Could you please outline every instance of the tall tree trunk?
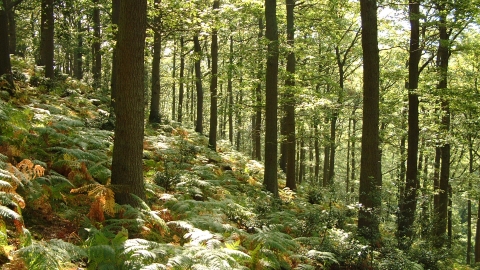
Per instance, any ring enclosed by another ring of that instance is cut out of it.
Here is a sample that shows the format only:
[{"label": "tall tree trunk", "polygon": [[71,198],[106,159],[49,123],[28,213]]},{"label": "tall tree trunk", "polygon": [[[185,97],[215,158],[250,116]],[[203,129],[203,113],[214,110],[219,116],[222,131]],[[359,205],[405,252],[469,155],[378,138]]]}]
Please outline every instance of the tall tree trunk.
[{"label": "tall tree trunk", "polygon": [[357,119],[355,119],[356,105],[355,107],[352,116],[352,137],[351,156],[351,165],[352,169],[351,170],[351,188],[350,192],[353,193],[355,192],[355,188],[353,183],[355,182],[356,176],[356,157],[355,153],[356,145],[356,127]]},{"label": "tall tree trunk", "polygon": [[377,245],[381,240],[379,229],[379,213],[381,205],[381,187],[382,185],[379,164],[380,160],[379,145],[379,57],[377,27],[377,0],[360,0],[362,28],[362,44],[364,64],[363,95],[363,117],[362,140],[359,202],[362,206],[359,211],[358,224],[359,234],[369,239],[372,245]]},{"label": "tall tree trunk", "polygon": [[101,34],[100,15],[99,0],[93,0],[94,9],[93,10],[93,20],[94,36],[94,40],[92,45],[93,57],[93,78],[94,82],[93,84],[94,88],[101,88],[102,61],[101,50]]},{"label": "tall tree trunk", "polygon": [[41,3],[41,45],[40,43],[41,56],[39,65],[45,66],[45,77],[52,79],[54,78],[54,0],[42,0]]},{"label": "tall tree trunk", "polygon": [[174,42],[173,45],[173,51],[172,70],[172,105],[171,118],[173,121],[176,117],[176,42]]},{"label": "tall tree trunk", "polygon": [[160,0],[154,0],[154,9],[156,13],[154,20],[154,27],[157,29],[154,31],[153,46],[152,73],[151,78],[151,97],[149,119],[149,123],[161,123],[160,106],[160,93],[161,89],[160,80],[161,46],[161,34],[158,32],[160,31],[161,19],[158,13],[160,9]]},{"label": "tall tree trunk", "polygon": [[[466,261],[467,265],[471,265],[471,257],[472,249],[471,251],[472,243],[472,209],[471,201],[470,196],[467,201],[467,240],[466,257]],[[474,173],[474,166],[473,168],[474,162],[473,139],[471,135],[468,135],[469,158],[469,173],[472,174]],[[468,183],[469,189],[470,191],[472,188],[472,184],[470,178]]]},{"label": "tall tree trunk", "polygon": [[475,255],[475,263],[479,263],[480,261],[480,217],[480,199],[478,202],[478,206],[476,223],[476,227],[475,244],[475,251],[474,249]]},{"label": "tall tree trunk", "polygon": [[295,129],[295,74],[296,64],[294,48],[294,33],[295,35],[294,16],[295,0],[286,0],[287,24],[287,44],[290,49],[287,55],[287,64],[286,68],[287,74],[287,78],[285,82],[286,89],[285,102],[285,121],[284,119],[286,138],[286,186],[292,190],[296,190],[295,171],[296,138]]},{"label": "tall tree trunk", "polygon": [[[15,13],[15,9],[13,5],[12,4],[11,0],[3,0],[4,9],[6,10],[6,14],[8,21],[8,37],[9,45],[8,50],[9,54],[14,54],[14,56],[17,52],[16,50],[17,38],[16,26]],[[20,2],[16,1],[17,5]]]},{"label": "tall tree trunk", "polygon": [[179,86],[178,103],[178,107],[177,122],[182,123],[183,114],[184,92],[184,88],[185,80],[184,78],[185,66],[184,39],[182,36],[180,39],[180,63]]},{"label": "tall tree trunk", "polygon": [[195,76],[196,94],[197,98],[196,111],[196,117],[195,131],[201,134],[203,133],[203,90],[202,85],[201,62],[201,48],[198,36],[198,32],[194,37],[194,51],[196,55],[195,60]]},{"label": "tall tree trunk", "polygon": [[[450,165],[450,145],[448,141],[441,147],[441,163],[440,172],[438,206],[436,214],[435,231],[435,247],[442,247],[444,243],[447,229],[448,201],[449,196],[448,185],[449,187]],[[437,63],[439,70],[439,74],[440,78],[437,87],[440,90],[445,90],[447,87],[447,76],[449,56],[449,49],[448,45],[449,39],[446,26],[445,4],[442,3],[437,6],[440,18],[439,25],[439,32],[440,36],[437,57]],[[442,117],[442,128],[446,135],[450,129],[450,110],[449,101],[445,98],[442,97],[441,106],[443,116]]]},{"label": "tall tree trunk", "polygon": [[318,126],[319,122],[317,116],[314,116],[314,121],[313,119],[314,125],[314,152],[315,157],[314,174],[314,182],[317,183],[319,182],[320,172],[320,152],[319,133]]},{"label": "tall tree trunk", "polygon": [[8,84],[7,90],[12,97],[15,93],[15,87],[12,74],[10,56],[8,48],[9,48],[8,24],[7,13],[5,9],[0,9],[0,77],[3,76],[6,80]]},{"label": "tall tree trunk", "polygon": [[[257,79],[258,81],[256,85],[255,92],[256,103],[255,106],[255,120],[254,133],[253,131],[254,137],[254,158],[259,161],[262,160],[261,147],[261,143],[262,111],[263,106],[262,101],[262,95],[263,59],[259,59],[257,67]],[[261,16],[258,20],[258,41],[259,47],[261,47],[264,28],[264,24]],[[261,55],[261,51],[257,52]]]},{"label": "tall tree trunk", "polygon": [[277,120],[278,98],[278,63],[279,55],[278,32],[276,14],[276,0],[265,0],[266,37],[269,42],[267,52],[266,82],[266,86],[265,137],[265,163],[264,184],[267,190],[271,192],[274,196],[278,197],[277,164]]},{"label": "tall tree trunk", "polygon": [[142,162],[143,152],[144,120],[144,53],[146,30],[147,0],[138,0],[134,1],[121,1],[117,48],[118,56],[118,69],[116,101],[116,117],[115,134],[112,167],[112,185],[118,189],[115,194],[116,203],[135,206],[139,204],[131,195],[131,193],[145,200],[145,194],[143,176],[143,166]]},{"label": "tall tree trunk", "polygon": [[228,77],[227,88],[229,102],[228,100],[228,112],[229,134],[229,140],[232,145],[233,145],[233,137],[234,133],[233,128],[233,105],[234,107],[233,100],[233,81],[232,83],[233,75],[233,67],[234,69],[233,56],[234,51],[233,44],[233,37],[231,34],[230,38],[229,55]]},{"label": "tall tree trunk", "polygon": [[[113,49],[112,58],[112,63],[111,86],[111,96],[110,117],[109,122],[113,123],[114,121],[115,101],[117,89],[118,67],[117,46],[115,45]],[[112,0],[112,26],[116,26],[117,32],[114,32],[114,40],[118,40],[118,28],[120,13],[120,8],[121,0]]]},{"label": "tall tree trunk", "polygon": [[[81,20],[79,19],[77,22],[77,45],[75,49],[74,56],[74,77],[79,80],[83,80],[83,32]],[[112,75],[113,73],[113,66],[112,68]],[[115,50],[114,48],[114,52],[115,54]]]},{"label": "tall tree trunk", "polygon": [[[211,76],[210,93],[211,97],[210,110],[210,119],[209,140],[208,145],[210,149],[216,151],[218,119],[218,108],[217,104],[218,98],[217,94],[218,80],[218,40],[217,29],[215,25],[212,30],[211,56],[212,58]],[[219,0],[215,0],[213,6],[214,14],[219,8]],[[216,18],[215,21],[216,24]]]},{"label": "tall tree trunk", "polygon": [[401,198],[401,202],[398,226],[399,247],[402,249],[408,249],[413,241],[413,232],[417,201],[418,175],[418,169],[417,165],[418,155],[419,129],[419,110],[418,112],[419,100],[416,92],[418,87],[419,75],[418,67],[421,56],[420,43],[420,32],[419,21],[420,13],[419,9],[420,3],[416,0],[410,0],[409,5],[410,26],[411,26],[409,66],[408,95],[409,99],[408,128],[408,140],[407,167],[404,194],[403,198]]}]

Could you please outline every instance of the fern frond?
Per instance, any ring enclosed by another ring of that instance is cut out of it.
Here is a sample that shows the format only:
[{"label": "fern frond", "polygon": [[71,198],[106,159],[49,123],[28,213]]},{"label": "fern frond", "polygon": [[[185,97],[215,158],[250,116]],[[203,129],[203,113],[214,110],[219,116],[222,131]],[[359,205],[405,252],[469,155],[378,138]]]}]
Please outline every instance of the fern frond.
[{"label": "fern frond", "polygon": [[158,263],[154,263],[152,264],[143,266],[143,267],[138,270],[164,270],[168,269],[166,265]]},{"label": "fern frond", "polygon": [[338,264],[338,262],[333,253],[329,252],[324,252],[315,250],[311,250],[307,252],[307,257],[308,257],[317,261],[329,261]]},{"label": "fern frond", "polygon": [[191,257],[186,255],[178,255],[171,258],[169,258],[167,266],[169,266],[173,268],[174,269],[182,270],[185,269],[190,269],[191,267],[194,263]]},{"label": "fern frond", "polygon": [[14,211],[3,205],[0,205],[0,217],[12,220],[23,222],[23,219],[21,215]]},{"label": "fern frond", "polygon": [[251,241],[256,244],[263,244],[264,247],[270,250],[276,250],[274,251],[284,252],[293,251],[299,248],[299,245],[292,239],[290,235],[278,231],[274,228],[265,227],[262,229],[258,229],[260,232],[255,234],[250,237]]},{"label": "fern frond", "polygon": [[2,180],[0,180],[0,191],[13,191],[14,189],[14,188],[9,182]]},{"label": "fern frond", "polygon": [[91,184],[85,185],[81,187],[73,189],[70,190],[70,193],[88,193],[92,191],[93,190],[97,189],[100,185],[101,184],[95,183],[93,184]]}]

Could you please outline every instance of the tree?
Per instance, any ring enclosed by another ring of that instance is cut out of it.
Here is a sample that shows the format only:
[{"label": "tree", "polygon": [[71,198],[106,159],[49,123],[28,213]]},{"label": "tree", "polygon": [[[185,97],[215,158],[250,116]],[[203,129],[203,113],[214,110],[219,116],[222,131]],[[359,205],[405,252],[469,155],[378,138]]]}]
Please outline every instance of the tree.
[{"label": "tree", "polygon": [[[254,112],[255,112],[254,118],[253,133],[253,145],[254,145],[252,153],[254,158],[260,161],[262,159],[261,150],[261,138],[262,116],[262,81],[263,71],[262,73],[263,65],[263,61],[258,59],[257,76],[257,81],[254,94],[255,98],[254,102],[255,102]],[[258,33],[257,37],[258,39],[257,43],[260,44],[263,37],[264,25],[262,16],[258,20]]]},{"label": "tree", "polygon": [[276,14],[276,0],[265,0],[266,37],[268,41],[267,56],[266,79],[266,90],[265,123],[265,161],[264,184],[267,190],[271,192],[274,196],[278,196],[277,165],[277,122],[278,94],[278,87],[277,83],[278,79],[278,63],[279,53],[278,34]]},{"label": "tree", "polygon": [[287,78],[285,82],[286,87],[285,102],[284,109],[285,111],[284,124],[286,138],[285,143],[286,152],[282,154],[286,155],[286,186],[292,190],[296,190],[295,171],[296,140],[295,127],[295,76],[296,62],[294,48],[295,27],[294,22],[294,16],[295,0],[286,0],[287,18],[287,44],[289,47],[289,51],[287,55],[287,64],[286,68],[287,74]]},{"label": "tree", "polygon": [[201,62],[201,48],[199,40],[198,33],[194,37],[194,41],[195,63],[194,65],[195,73],[196,99],[197,102],[196,107],[196,116],[197,116],[195,124],[195,131],[199,133],[203,133],[203,90],[202,85]]},{"label": "tree", "polygon": [[94,79],[93,88],[101,88],[102,63],[101,42],[101,34],[100,15],[99,0],[93,0],[93,6],[94,4],[93,13],[93,20],[94,36],[94,40],[92,45],[93,63],[92,67],[93,73],[93,81]]},{"label": "tree", "polygon": [[154,24],[155,30],[154,32],[153,49],[152,70],[151,83],[152,90],[150,107],[149,122],[152,123],[161,123],[160,108],[160,72],[161,50],[161,38],[160,27],[161,21],[159,13],[160,11],[160,0],[155,0],[154,5],[155,11]]},{"label": "tree", "polygon": [[381,204],[381,189],[382,184],[381,179],[379,161],[380,163],[379,144],[379,58],[377,24],[377,0],[360,0],[362,31],[362,46],[364,63],[363,66],[363,117],[362,140],[359,199],[361,206],[359,211],[358,226],[359,233],[373,244],[377,244],[381,241],[379,229],[379,212]]},{"label": "tree", "polygon": [[48,78],[53,79],[54,75],[54,0],[41,0],[41,32],[40,55],[40,60],[38,64],[39,65],[45,66],[45,77]]},{"label": "tree", "polygon": [[117,55],[118,59],[116,104],[115,109],[116,119],[114,145],[112,165],[112,185],[119,187],[114,197],[119,204],[126,204],[137,205],[136,200],[129,194],[133,194],[145,200],[142,159],[143,153],[144,115],[143,103],[144,99],[144,53],[146,30],[146,22],[147,0],[142,0],[121,1],[120,8],[120,14],[118,30]]},{"label": "tree", "polygon": [[410,0],[409,5],[410,27],[411,27],[410,36],[409,62],[408,67],[409,74],[408,83],[408,104],[409,108],[408,115],[408,143],[407,160],[406,179],[403,197],[400,202],[400,211],[398,221],[398,232],[400,247],[404,249],[408,248],[412,240],[413,232],[413,225],[416,211],[417,199],[417,189],[419,188],[417,163],[418,155],[419,129],[419,114],[418,110],[419,102],[418,95],[416,91],[418,87],[419,77],[419,73],[418,66],[421,58],[420,41],[420,28],[419,24],[420,10],[420,2],[415,0]]},{"label": "tree", "polygon": [[7,16],[7,12],[5,8],[5,0],[0,8],[0,79],[5,79],[8,84],[7,89],[8,92],[12,97],[15,93],[15,87],[12,74],[10,58],[9,49],[8,20]]},{"label": "tree", "polygon": [[[210,119],[209,140],[208,145],[212,150],[216,151],[217,130],[218,122],[218,110],[217,103],[218,99],[217,95],[218,79],[218,31],[215,25],[212,30],[211,55],[212,60],[211,73],[210,93],[211,97],[210,110]],[[219,0],[215,0],[213,4],[213,8],[214,14],[218,8],[219,10]]]}]

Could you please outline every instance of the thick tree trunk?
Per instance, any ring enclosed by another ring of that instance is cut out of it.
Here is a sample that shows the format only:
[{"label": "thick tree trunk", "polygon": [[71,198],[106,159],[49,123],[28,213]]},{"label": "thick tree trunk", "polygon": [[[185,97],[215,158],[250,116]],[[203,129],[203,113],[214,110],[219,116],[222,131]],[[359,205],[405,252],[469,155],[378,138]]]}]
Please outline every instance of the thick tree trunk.
[{"label": "thick tree trunk", "polygon": [[[154,20],[154,26],[156,27],[156,31],[154,31],[153,48],[152,70],[151,81],[151,97],[149,119],[149,123],[161,123],[160,106],[160,93],[161,89],[160,80],[160,73],[161,51],[161,34],[159,33],[160,29],[161,19],[159,15],[155,15]],[[156,13],[160,8],[160,0],[155,0],[154,5]]]},{"label": "thick tree trunk", "polygon": [[267,190],[271,192],[274,196],[278,197],[277,164],[277,134],[278,130],[277,125],[278,93],[278,65],[279,53],[278,34],[276,14],[276,0],[265,0],[266,37],[269,42],[267,52],[266,82],[266,86],[265,137],[265,163],[264,184]]},{"label": "thick tree trunk", "polygon": [[[209,140],[208,145],[210,149],[216,151],[217,138],[218,118],[218,108],[217,103],[218,99],[217,95],[218,79],[218,36],[216,27],[213,27],[212,32],[211,55],[212,59],[211,76],[210,93],[211,97],[210,110],[210,119]],[[215,0],[213,6],[214,13],[219,9],[219,0]]]},{"label": "thick tree trunk", "polygon": [[138,0],[136,1],[122,1],[120,7],[120,15],[117,46],[118,68],[116,103],[116,117],[115,134],[112,167],[112,185],[116,188],[115,199],[118,204],[125,204],[138,205],[138,202],[130,195],[133,194],[145,200],[145,194],[143,176],[143,162],[144,108],[144,53],[146,30],[147,0]]},{"label": "thick tree trunk", "polygon": [[377,30],[377,4],[376,0],[360,0],[362,27],[362,44],[364,64],[363,95],[363,117],[362,140],[359,202],[362,206],[359,211],[358,228],[360,234],[370,241],[371,245],[378,245],[381,241],[381,236],[379,230],[379,213],[381,205],[381,187],[382,185],[379,165],[380,161],[379,144],[379,56]]},{"label": "thick tree trunk", "polygon": [[4,77],[8,84],[6,87],[9,94],[12,96],[15,94],[15,86],[13,81],[13,77],[11,69],[10,55],[8,50],[9,46],[8,25],[7,13],[4,9],[0,9],[0,77]]},{"label": "thick tree trunk", "polygon": [[408,142],[407,163],[406,178],[405,182],[404,195],[401,199],[400,206],[400,212],[398,222],[398,229],[399,247],[402,249],[408,249],[413,241],[413,234],[417,200],[417,188],[419,187],[418,178],[418,169],[417,165],[418,155],[419,129],[419,110],[418,112],[419,100],[416,92],[418,87],[419,74],[418,67],[421,55],[420,44],[420,32],[419,21],[420,13],[419,9],[420,3],[416,0],[410,0],[409,6],[410,24],[411,28],[410,35],[409,77],[408,84],[409,109],[408,118]]},{"label": "thick tree trunk", "polygon": [[203,132],[203,90],[202,85],[201,62],[201,48],[198,36],[198,32],[194,37],[194,50],[196,55],[195,62],[195,77],[196,93],[197,99],[196,112],[196,118],[195,131],[202,134]]}]

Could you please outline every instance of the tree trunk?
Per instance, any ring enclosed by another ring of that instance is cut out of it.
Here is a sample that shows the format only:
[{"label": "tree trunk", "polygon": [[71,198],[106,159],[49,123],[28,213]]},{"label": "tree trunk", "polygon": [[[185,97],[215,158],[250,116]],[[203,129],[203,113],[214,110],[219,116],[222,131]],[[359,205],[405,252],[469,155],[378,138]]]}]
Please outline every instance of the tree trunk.
[{"label": "tree trunk", "polygon": [[181,124],[183,119],[184,88],[185,80],[184,76],[185,70],[185,62],[184,43],[184,39],[182,36],[180,39],[180,66],[179,83],[178,104],[178,108],[177,121]]},{"label": "tree trunk", "polygon": [[286,150],[286,186],[292,190],[296,190],[295,171],[296,138],[295,129],[295,74],[296,64],[294,48],[294,36],[295,32],[294,21],[294,14],[295,0],[286,0],[287,20],[287,44],[290,49],[287,56],[287,64],[286,68],[287,74],[287,78],[285,82],[286,89],[285,102],[285,116]]},{"label": "tree trunk", "polygon": [[353,183],[355,182],[356,174],[356,159],[355,155],[356,143],[356,125],[357,121],[354,116],[355,114],[356,109],[355,108],[353,112],[352,129],[352,137],[351,156],[351,168],[352,166],[351,173],[351,188],[350,192],[353,193],[355,192],[355,188]]},{"label": "tree trunk", "polygon": [[[114,122],[115,101],[117,89],[118,68],[117,49],[116,44],[113,49],[112,58],[112,63],[111,86],[111,105],[110,122]],[[112,0],[112,25],[116,27],[118,32],[119,17],[120,15],[120,8],[121,0]],[[118,33],[115,33],[114,40],[118,40]]]},{"label": "tree trunk", "polygon": [[172,113],[171,117],[172,121],[175,120],[176,116],[176,43],[174,40],[173,47],[173,51],[172,70]]},{"label": "tree trunk", "polygon": [[[211,76],[210,93],[211,97],[210,110],[210,119],[209,140],[208,145],[210,149],[216,151],[218,118],[218,108],[217,103],[218,99],[217,95],[218,79],[218,42],[217,29],[215,25],[212,30],[211,56],[212,58]],[[219,0],[215,0],[213,6],[213,10],[215,14],[219,7]]]},{"label": "tree trunk", "polygon": [[[257,76],[258,81],[255,90],[256,103],[255,106],[255,120],[254,133],[253,131],[254,137],[254,158],[259,161],[263,160],[262,159],[261,148],[261,138],[262,116],[262,107],[263,109],[262,100],[262,87],[263,61],[259,59],[258,68],[257,66],[258,71]],[[263,34],[264,28],[263,19],[260,17],[258,20],[259,31],[258,34],[258,43],[260,47],[261,45]]]},{"label": "tree trunk", "polygon": [[227,89],[229,102],[228,100],[228,112],[229,134],[229,140],[232,145],[233,145],[233,139],[234,135],[233,126],[233,105],[234,107],[233,98],[233,81],[232,83],[233,75],[233,67],[234,69],[233,56],[234,51],[233,44],[233,37],[231,34],[230,39],[229,57],[228,76]]},{"label": "tree trunk", "polygon": [[[77,46],[74,53],[74,77],[78,80],[82,80],[83,78],[83,33],[82,26],[80,18],[77,22]],[[112,77],[113,75],[113,66],[112,68]],[[114,52],[115,54],[115,50],[114,48]]]},{"label": "tree trunk", "polygon": [[408,95],[409,99],[408,128],[408,140],[407,163],[406,178],[405,182],[404,195],[401,199],[398,226],[399,247],[405,250],[409,248],[413,240],[414,223],[417,203],[418,172],[417,162],[418,158],[419,124],[418,113],[419,100],[416,91],[418,87],[419,74],[418,67],[421,56],[420,43],[420,34],[419,19],[420,15],[419,6],[419,1],[415,0],[410,0],[409,5],[410,26],[411,26],[409,66]]},{"label": "tree trunk", "polygon": [[145,200],[145,195],[143,175],[143,162],[144,108],[144,53],[146,30],[147,0],[138,0],[136,1],[122,1],[120,7],[120,15],[117,46],[118,68],[116,103],[116,119],[112,168],[112,185],[117,188],[115,195],[116,203],[137,206],[138,202],[130,195],[133,194]]},{"label": "tree trunk", "polygon": [[277,120],[278,98],[278,63],[279,53],[278,34],[276,14],[276,0],[265,0],[266,36],[267,40],[269,41],[267,51],[266,85],[265,137],[265,155],[264,184],[267,190],[271,192],[274,196],[278,197],[277,164]]},{"label": "tree trunk", "polygon": [[45,66],[45,77],[52,79],[54,78],[54,0],[42,0],[41,5],[41,45],[40,43],[41,56],[39,65]]},{"label": "tree trunk", "polygon": [[369,240],[372,245],[377,246],[381,241],[381,236],[379,230],[379,213],[381,205],[381,188],[382,184],[381,180],[379,164],[380,160],[379,145],[379,56],[377,30],[377,0],[360,0],[362,28],[362,44],[364,64],[363,95],[363,117],[362,140],[359,202],[362,206],[359,211],[358,224],[359,234]]},{"label": "tree trunk", "polygon": [[154,27],[157,29],[154,31],[153,46],[152,73],[151,78],[151,97],[149,119],[149,123],[161,123],[160,106],[160,93],[161,89],[160,80],[161,79],[160,74],[161,50],[161,34],[158,32],[160,31],[161,19],[157,12],[160,10],[160,0],[155,0],[154,4],[154,8],[156,12],[154,19]]},{"label": "tree trunk", "polygon": [[[472,249],[471,251],[472,243],[472,209],[471,201],[470,196],[467,201],[467,240],[466,257],[466,261],[467,265],[471,265],[471,255]],[[469,173],[472,174],[474,173],[474,168],[473,166],[475,161],[474,157],[473,148],[473,139],[471,135],[468,136],[469,152]],[[472,188],[472,184],[470,178],[468,185],[470,191]]]},{"label": "tree trunk", "polygon": [[8,84],[6,87],[8,92],[12,97],[15,93],[15,87],[12,74],[10,56],[8,48],[9,48],[8,24],[7,12],[4,9],[0,9],[0,77],[3,75]]},{"label": "tree trunk", "polygon": [[480,199],[478,202],[478,206],[476,224],[476,228],[475,245],[475,263],[479,263],[480,261]]},{"label": "tree trunk", "polygon": [[[8,21],[8,35],[9,45],[8,50],[9,54],[13,54],[14,55],[17,53],[16,48],[17,41],[16,26],[15,13],[15,9],[13,5],[12,7],[12,3],[11,0],[3,0],[4,9],[6,10],[6,14]],[[18,1],[17,4],[19,3]]]},{"label": "tree trunk", "polygon": [[[439,248],[443,246],[444,244],[447,228],[448,203],[449,193],[448,189],[450,172],[450,145],[448,141],[441,147],[441,161],[439,187],[438,206],[436,214],[435,231],[435,246]],[[438,7],[438,11],[440,15],[439,28],[439,32],[440,36],[437,57],[437,63],[439,70],[440,80],[436,88],[444,91],[447,87],[447,78],[449,55],[448,43],[449,39],[446,26],[445,4],[440,4]],[[450,129],[450,112],[449,101],[442,97],[441,108],[443,113],[442,120],[442,128],[446,135]]]},{"label": "tree trunk", "polygon": [[197,114],[196,112],[196,117],[195,131],[201,134],[203,133],[203,90],[202,85],[201,62],[201,47],[199,42],[198,33],[194,36],[194,51],[196,55],[195,58],[195,81],[196,89],[197,103],[196,108]]},{"label": "tree trunk", "polygon": [[96,89],[101,88],[102,61],[101,50],[101,32],[100,17],[99,0],[93,0],[93,6],[94,4],[93,13],[93,18],[94,38],[93,45],[92,43],[93,59],[93,87]]}]

